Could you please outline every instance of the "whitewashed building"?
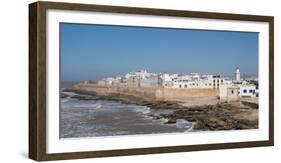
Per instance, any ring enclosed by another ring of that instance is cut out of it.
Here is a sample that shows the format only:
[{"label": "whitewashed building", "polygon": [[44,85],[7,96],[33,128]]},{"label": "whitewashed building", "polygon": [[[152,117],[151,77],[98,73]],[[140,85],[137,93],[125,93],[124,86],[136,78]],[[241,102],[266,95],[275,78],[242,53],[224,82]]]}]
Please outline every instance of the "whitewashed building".
[{"label": "whitewashed building", "polygon": [[[113,86],[117,85],[117,86],[140,87],[147,88],[152,87],[173,88],[182,89],[205,88],[209,88],[220,89],[220,97],[224,98],[228,92],[230,97],[230,94],[233,100],[236,93],[240,97],[258,97],[258,88],[255,86],[258,85],[258,80],[249,80],[254,82],[252,83],[246,80],[241,80],[240,75],[240,71],[237,67],[234,74],[236,78],[232,79],[219,75],[201,75],[198,73],[191,73],[187,75],[172,74],[166,73],[162,73],[158,74],[154,73],[150,73],[145,70],[140,70],[136,72],[132,72],[128,73],[123,76],[118,76],[114,78],[106,78],[101,80],[96,83],[102,85],[108,86],[112,85]],[[234,94],[231,94],[232,90],[234,91]]]},{"label": "whitewashed building", "polygon": [[167,73],[161,73],[159,74],[159,78],[161,81],[160,80],[159,85],[165,88],[172,88],[174,84],[173,83],[175,79],[175,76],[173,75],[171,75]]},{"label": "whitewashed building", "polygon": [[146,78],[153,75],[153,76],[157,74],[153,73],[149,73],[145,70],[139,70],[139,71],[127,73],[125,76],[125,78],[136,77],[140,79],[145,78]]},{"label": "whitewashed building", "polygon": [[225,78],[219,75],[201,75],[198,73],[192,73],[188,75],[182,75],[174,74],[162,73],[159,76],[160,80],[161,80],[160,85],[165,88],[177,88],[181,89],[186,88],[218,88],[224,83],[225,79]]},{"label": "whitewashed building", "polygon": [[259,94],[257,86],[248,84],[249,85],[240,85],[239,88],[239,92],[238,92],[240,97],[258,97],[258,92]]},{"label": "whitewashed building", "polygon": [[[240,76],[240,72],[238,68],[235,71],[235,78],[233,81],[227,80],[224,81],[224,84],[221,85],[219,92],[219,96],[221,100],[229,99],[231,96],[231,99],[235,99],[234,97],[236,94],[236,89],[237,91],[237,97],[241,98],[250,97],[258,97],[259,95],[259,93],[258,86],[254,84],[249,83],[248,81],[242,80],[241,80]],[[231,94],[232,93],[234,94]]]},{"label": "whitewashed building", "polygon": [[143,78],[140,79],[140,87],[147,88],[155,88],[159,86],[159,79],[158,75],[151,75],[151,76]]},{"label": "whitewashed building", "polygon": [[225,79],[223,77],[216,75],[204,75],[200,76],[198,73],[194,73],[190,75],[188,75],[180,76],[174,79],[173,80],[172,87],[175,88],[218,88],[223,84]]},{"label": "whitewashed building", "polygon": [[240,81],[241,80],[240,75],[240,71],[238,67],[237,67],[235,71],[235,77],[236,81]]}]

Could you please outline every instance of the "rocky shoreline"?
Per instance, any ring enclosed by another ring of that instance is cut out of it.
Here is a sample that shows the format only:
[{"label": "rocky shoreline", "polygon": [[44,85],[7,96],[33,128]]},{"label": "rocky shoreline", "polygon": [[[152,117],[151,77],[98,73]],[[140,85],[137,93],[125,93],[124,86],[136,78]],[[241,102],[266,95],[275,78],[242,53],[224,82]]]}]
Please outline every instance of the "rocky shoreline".
[{"label": "rocky shoreline", "polygon": [[226,103],[221,103],[223,104],[200,106],[189,107],[182,109],[176,110],[174,113],[167,115],[168,120],[173,122],[180,118],[191,122],[195,122],[194,130],[226,130],[249,129],[254,129],[258,128],[258,110],[251,108],[242,106],[238,103],[234,103],[230,104]]},{"label": "rocky shoreline", "polygon": [[[76,98],[80,100],[110,100],[117,101],[128,104],[132,104],[145,106],[156,109],[175,109],[175,111],[169,114],[149,115],[155,119],[165,118],[168,119],[167,123],[176,123],[176,119],[184,119],[194,124],[193,129],[194,131],[225,130],[251,129],[258,129],[258,107],[256,106],[246,105],[241,102],[229,103],[220,103],[213,105],[186,106],[180,102],[174,101],[159,101],[144,99],[136,98],[136,97],[117,94],[113,94],[109,96],[98,96],[92,92],[81,91],[72,89],[64,90],[83,94],[86,96],[74,96],[71,98]],[[68,95],[62,93],[61,96],[64,97]]]}]

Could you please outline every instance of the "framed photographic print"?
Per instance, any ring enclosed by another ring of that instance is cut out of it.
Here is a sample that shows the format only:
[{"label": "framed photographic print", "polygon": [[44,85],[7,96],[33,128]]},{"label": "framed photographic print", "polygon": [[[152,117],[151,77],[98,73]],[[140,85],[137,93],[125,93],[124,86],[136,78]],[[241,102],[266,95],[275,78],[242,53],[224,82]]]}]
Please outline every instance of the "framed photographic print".
[{"label": "framed photographic print", "polygon": [[274,17],[267,16],[248,15],[157,9],[47,2],[37,2],[29,5],[29,158],[36,160],[54,160],[129,155],[161,153],[266,146],[272,146],[274,142],[274,121],[273,104],[274,88],[273,55]]}]

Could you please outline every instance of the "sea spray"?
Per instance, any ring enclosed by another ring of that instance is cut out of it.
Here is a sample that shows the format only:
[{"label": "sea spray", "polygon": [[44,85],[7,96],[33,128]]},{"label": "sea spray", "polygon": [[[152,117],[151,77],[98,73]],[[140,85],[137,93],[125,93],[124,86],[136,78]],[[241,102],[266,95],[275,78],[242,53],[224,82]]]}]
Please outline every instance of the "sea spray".
[{"label": "sea spray", "polygon": [[89,100],[81,100],[81,98],[77,98],[77,96],[85,96],[82,94],[76,94],[71,92],[67,92],[68,97],[61,100],[61,108],[60,131],[63,138],[86,137],[111,136],[124,135],[151,134],[153,134],[183,132],[187,131],[187,124],[184,128],[183,122],[179,122],[179,125],[175,124],[166,124],[167,120],[164,116],[159,119],[153,119],[152,114],[159,115],[170,113],[174,110],[156,109],[150,108],[146,106],[143,106],[131,104],[125,104],[119,101],[101,100],[94,100],[94,97]]}]

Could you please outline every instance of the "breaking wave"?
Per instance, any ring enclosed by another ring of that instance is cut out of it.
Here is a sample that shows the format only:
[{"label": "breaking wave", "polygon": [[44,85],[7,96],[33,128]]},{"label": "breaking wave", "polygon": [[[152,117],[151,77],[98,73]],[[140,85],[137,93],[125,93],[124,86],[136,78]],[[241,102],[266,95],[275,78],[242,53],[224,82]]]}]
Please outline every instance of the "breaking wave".
[{"label": "breaking wave", "polygon": [[61,100],[62,103],[64,103],[70,100],[72,98],[69,96]]},{"label": "breaking wave", "polygon": [[136,106],[134,109],[134,111],[138,113],[147,114],[151,112],[150,108],[146,106]]},{"label": "breaking wave", "polygon": [[76,108],[85,108],[94,109],[98,109],[102,107],[102,105],[98,103],[96,104],[76,104],[71,107]]}]

